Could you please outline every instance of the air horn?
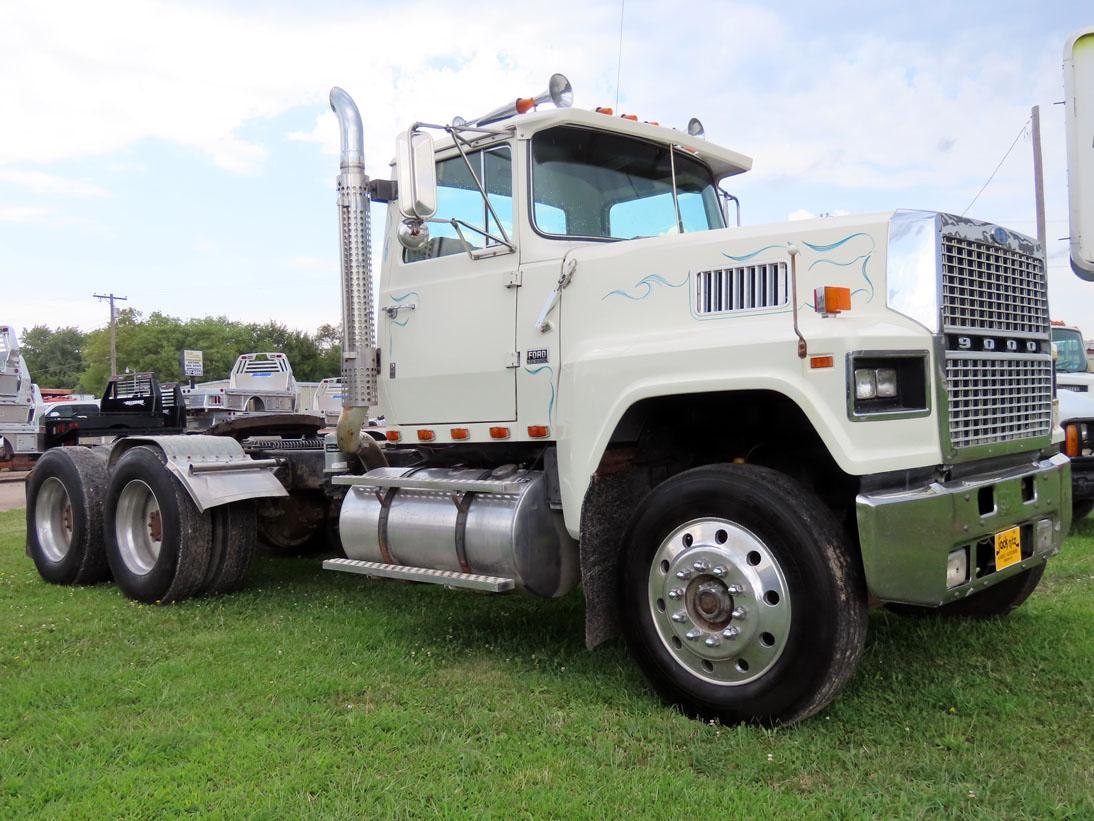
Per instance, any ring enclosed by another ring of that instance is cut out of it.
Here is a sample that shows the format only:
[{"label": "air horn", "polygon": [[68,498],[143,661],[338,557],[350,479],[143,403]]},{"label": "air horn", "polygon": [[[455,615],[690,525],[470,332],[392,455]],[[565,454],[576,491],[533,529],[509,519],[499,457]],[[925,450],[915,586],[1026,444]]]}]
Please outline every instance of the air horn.
[{"label": "air horn", "polygon": [[458,116],[453,119],[452,125],[457,127],[480,126],[508,118],[517,114],[523,114],[550,100],[557,108],[569,108],[573,101],[573,90],[569,81],[563,74],[555,73],[550,77],[547,89],[535,97],[519,98],[470,121]]}]

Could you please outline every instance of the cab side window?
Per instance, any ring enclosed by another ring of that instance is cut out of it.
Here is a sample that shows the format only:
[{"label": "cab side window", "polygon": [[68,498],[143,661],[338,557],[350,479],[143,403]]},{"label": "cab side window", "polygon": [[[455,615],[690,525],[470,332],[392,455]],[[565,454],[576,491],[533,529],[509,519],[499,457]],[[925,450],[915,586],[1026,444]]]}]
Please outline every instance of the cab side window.
[{"label": "cab side window", "polygon": [[[501,232],[487,207],[463,158],[458,155],[437,163],[437,219],[446,220],[456,219],[463,223],[461,227],[464,238],[473,249],[494,243],[467,226],[501,237]],[[512,233],[513,208],[512,203],[512,167],[511,152],[508,145],[467,154],[468,161],[482,182],[491,206],[510,237]],[[418,251],[403,250],[403,262],[415,262],[464,252],[465,248],[452,224],[440,222],[428,222],[430,237],[428,246]]]}]

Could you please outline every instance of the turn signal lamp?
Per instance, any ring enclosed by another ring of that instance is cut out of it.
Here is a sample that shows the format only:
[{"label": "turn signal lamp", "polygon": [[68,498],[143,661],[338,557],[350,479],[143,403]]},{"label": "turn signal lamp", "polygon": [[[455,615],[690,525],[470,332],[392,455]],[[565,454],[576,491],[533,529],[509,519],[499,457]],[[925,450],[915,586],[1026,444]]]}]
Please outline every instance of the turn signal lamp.
[{"label": "turn signal lamp", "polygon": [[1068,457],[1078,457],[1080,454],[1080,445],[1079,426],[1073,423],[1067,425],[1065,429],[1065,452]]},{"label": "turn signal lamp", "polygon": [[850,288],[844,287],[825,286],[814,289],[814,305],[817,312],[824,314],[837,314],[841,312],[851,310],[851,295]]},{"label": "turn signal lamp", "polygon": [[399,431],[387,431],[385,435],[387,440],[393,442],[397,442],[401,440],[401,435]]},{"label": "turn signal lamp", "polygon": [[510,428],[502,426],[498,426],[496,427],[490,427],[489,432],[492,439],[508,439],[510,435]]},{"label": "turn signal lamp", "polygon": [[549,434],[549,430],[548,426],[538,425],[532,425],[527,427],[527,431],[530,438],[546,438]]},{"label": "turn signal lamp", "polygon": [[834,366],[834,358],[830,355],[825,356],[814,356],[810,358],[810,365],[811,369],[815,369],[830,368]]},{"label": "turn signal lamp", "polygon": [[417,432],[417,437],[419,441],[427,442],[432,441],[435,439],[434,431],[429,429],[419,429]]},{"label": "turn signal lamp", "polygon": [[469,428],[450,428],[450,435],[453,440],[465,440],[469,439]]}]

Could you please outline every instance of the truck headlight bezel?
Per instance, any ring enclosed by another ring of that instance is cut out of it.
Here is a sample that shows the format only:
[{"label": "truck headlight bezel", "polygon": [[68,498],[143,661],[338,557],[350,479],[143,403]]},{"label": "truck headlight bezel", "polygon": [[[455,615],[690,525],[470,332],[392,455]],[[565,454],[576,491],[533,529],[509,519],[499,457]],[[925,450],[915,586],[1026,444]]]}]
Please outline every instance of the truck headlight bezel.
[{"label": "truck headlight bezel", "polygon": [[911,418],[929,415],[931,411],[930,397],[931,385],[928,375],[929,356],[926,350],[902,351],[856,351],[847,354],[847,410],[850,421],[866,421]]}]

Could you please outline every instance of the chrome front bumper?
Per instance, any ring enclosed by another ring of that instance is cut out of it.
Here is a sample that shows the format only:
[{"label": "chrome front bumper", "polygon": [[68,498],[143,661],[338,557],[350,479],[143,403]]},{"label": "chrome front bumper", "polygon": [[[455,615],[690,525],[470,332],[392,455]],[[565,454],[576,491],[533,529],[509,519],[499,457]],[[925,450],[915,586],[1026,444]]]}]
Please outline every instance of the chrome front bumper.
[{"label": "chrome front bumper", "polygon": [[[862,493],[856,498],[861,553],[869,592],[880,600],[930,606],[936,606],[970,595],[1030,567],[1036,566],[1058,551],[1070,527],[1072,496],[1069,459],[1061,454],[1001,471],[975,475],[944,483],[933,482],[920,488]],[[1017,525],[1022,527],[1022,561],[1000,571],[994,570],[994,561],[977,561],[985,556],[994,534]],[[949,552],[968,546],[969,550],[969,575],[965,583],[947,589],[946,575]],[[1033,525],[1041,519],[1052,519],[1051,545],[1038,552]],[[992,508],[981,515],[982,506]]]}]

